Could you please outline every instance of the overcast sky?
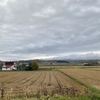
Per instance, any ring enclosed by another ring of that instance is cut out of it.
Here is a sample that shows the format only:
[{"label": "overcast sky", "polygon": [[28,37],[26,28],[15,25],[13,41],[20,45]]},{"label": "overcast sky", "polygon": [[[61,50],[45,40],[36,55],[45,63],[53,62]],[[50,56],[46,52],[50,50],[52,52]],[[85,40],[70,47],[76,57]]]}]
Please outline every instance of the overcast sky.
[{"label": "overcast sky", "polygon": [[36,59],[40,58],[45,59],[45,58],[52,59],[50,58],[77,59],[100,59],[100,0],[0,0],[0,59],[3,60],[9,60],[30,59]]}]

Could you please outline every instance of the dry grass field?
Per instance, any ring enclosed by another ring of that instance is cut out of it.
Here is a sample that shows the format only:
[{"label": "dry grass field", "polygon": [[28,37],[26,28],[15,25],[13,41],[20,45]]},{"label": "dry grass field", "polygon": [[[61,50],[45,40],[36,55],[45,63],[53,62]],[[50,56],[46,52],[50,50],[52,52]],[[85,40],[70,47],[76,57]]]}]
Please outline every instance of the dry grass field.
[{"label": "dry grass field", "polygon": [[81,82],[85,82],[85,83],[90,85],[96,88],[100,89],[100,68],[81,68],[83,69],[77,68],[70,68],[66,69],[60,69],[60,70],[69,75],[77,79],[83,81]]},{"label": "dry grass field", "polygon": [[[74,92],[78,92],[85,93],[87,90],[87,88],[83,86],[71,79],[65,75],[58,71],[25,71],[27,72],[21,71],[23,72],[0,72],[0,84],[1,82],[0,88],[2,88],[2,84],[3,84],[4,90],[6,94],[13,93],[13,94],[20,93],[35,93],[33,94],[39,93],[46,92],[44,93],[49,92],[47,93],[51,94],[55,91],[56,92],[60,92],[62,89],[64,93],[64,91],[73,93]],[[65,72],[67,72],[66,70]]]},{"label": "dry grass field", "polygon": [[[38,97],[42,95],[50,95],[51,97],[55,95],[53,94],[57,94],[61,95],[66,96],[66,95],[70,97],[82,97],[88,96],[85,98],[90,98],[90,94],[92,99],[92,93],[94,96],[96,92],[97,97],[95,98],[98,98],[98,92],[99,94],[98,90],[100,90],[100,78],[99,80],[100,74],[100,68],[96,68],[77,66],[76,67],[70,66],[69,67],[63,66],[59,66],[53,67],[55,66],[50,67],[50,66],[47,68],[40,68],[39,71],[10,71],[0,72],[0,88],[4,90],[3,93],[4,97],[10,96],[14,95],[16,98],[16,93],[18,96],[20,95],[24,96],[23,95],[27,97],[28,95],[35,94],[36,97]],[[95,87],[96,91],[94,93],[94,88],[90,88],[92,87],[90,86]],[[81,84],[81,82],[85,83],[86,84]],[[2,90],[1,93],[2,95]],[[98,100],[100,99],[96,99]]]}]

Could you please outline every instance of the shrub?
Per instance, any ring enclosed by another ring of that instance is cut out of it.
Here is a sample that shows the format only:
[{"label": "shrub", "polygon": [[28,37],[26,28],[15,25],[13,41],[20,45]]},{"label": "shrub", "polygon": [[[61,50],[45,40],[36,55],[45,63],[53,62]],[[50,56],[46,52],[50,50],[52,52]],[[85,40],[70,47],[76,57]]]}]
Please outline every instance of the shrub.
[{"label": "shrub", "polygon": [[26,70],[38,70],[39,66],[37,62],[36,61],[32,61],[30,62],[28,67],[26,67]]}]

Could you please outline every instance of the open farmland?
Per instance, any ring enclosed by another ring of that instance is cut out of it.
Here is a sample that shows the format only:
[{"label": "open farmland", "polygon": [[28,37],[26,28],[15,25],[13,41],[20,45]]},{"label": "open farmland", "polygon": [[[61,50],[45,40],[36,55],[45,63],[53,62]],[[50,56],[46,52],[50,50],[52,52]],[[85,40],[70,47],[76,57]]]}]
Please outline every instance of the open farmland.
[{"label": "open farmland", "polygon": [[89,70],[100,71],[100,67],[98,68],[86,68]]},{"label": "open farmland", "polygon": [[25,93],[27,92],[32,93],[36,94],[34,93],[45,91],[49,93],[51,93],[57,89],[59,89],[61,91],[62,89],[66,89],[71,92],[72,89],[72,92],[75,91],[79,92],[84,93],[87,91],[87,88],[74,81],[65,75],[58,71],[33,71],[27,72],[29,71],[25,72],[24,71],[22,72],[1,72],[0,75],[0,83],[1,83],[0,87],[1,89],[3,84],[3,86],[6,94],[7,93]]},{"label": "open farmland", "polygon": [[100,68],[89,68],[91,69],[87,68],[82,69],[78,68],[69,68],[67,69],[60,69],[60,70],[68,75],[69,75],[81,81],[94,87],[98,89],[100,89]]}]

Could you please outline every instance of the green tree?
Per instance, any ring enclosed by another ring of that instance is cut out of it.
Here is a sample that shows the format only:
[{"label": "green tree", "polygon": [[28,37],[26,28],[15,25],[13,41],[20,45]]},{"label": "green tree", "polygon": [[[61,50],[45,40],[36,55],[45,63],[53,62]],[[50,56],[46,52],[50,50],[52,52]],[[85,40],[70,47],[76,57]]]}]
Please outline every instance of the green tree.
[{"label": "green tree", "polygon": [[0,60],[0,69],[2,69],[3,64]]},{"label": "green tree", "polygon": [[22,64],[22,69],[25,70],[26,66],[25,64]]},{"label": "green tree", "polygon": [[38,70],[39,66],[37,62],[36,61],[32,61],[28,64],[30,65],[25,69],[28,70]]}]

